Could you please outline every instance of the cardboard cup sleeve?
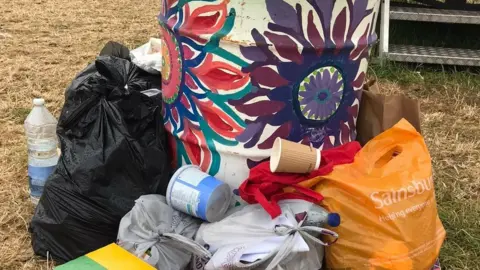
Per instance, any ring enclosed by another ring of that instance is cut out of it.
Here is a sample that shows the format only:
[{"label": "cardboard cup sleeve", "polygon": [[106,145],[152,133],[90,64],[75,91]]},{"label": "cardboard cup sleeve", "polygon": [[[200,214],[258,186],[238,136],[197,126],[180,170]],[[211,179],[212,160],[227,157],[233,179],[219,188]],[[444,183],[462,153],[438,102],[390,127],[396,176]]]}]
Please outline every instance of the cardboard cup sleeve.
[{"label": "cardboard cup sleeve", "polygon": [[307,145],[293,142],[279,138],[277,138],[274,143],[272,150],[270,162],[270,170],[274,173],[278,173],[282,172],[287,173],[308,173],[319,168],[321,160],[321,155],[320,150]]}]

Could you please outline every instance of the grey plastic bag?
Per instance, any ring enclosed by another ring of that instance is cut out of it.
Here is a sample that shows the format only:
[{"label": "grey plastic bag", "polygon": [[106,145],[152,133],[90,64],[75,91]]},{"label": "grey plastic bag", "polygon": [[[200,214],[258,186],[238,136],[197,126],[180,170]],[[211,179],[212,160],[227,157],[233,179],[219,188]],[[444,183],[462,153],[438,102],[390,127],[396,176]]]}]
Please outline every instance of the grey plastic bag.
[{"label": "grey plastic bag", "polygon": [[167,205],[165,197],[160,195],[144,195],[135,201],[135,205],[132,210],[123,217],[120,224],[117,240],[119,245],[158,269],[181,270],[185,269],[191,260],[193,254],[203,257],[210,257],[211,255],[206,249],[192,240],[196,233],[201,223],[201,221],[173,209]]},{"label": "grey plastic bag", "polygon": [[210,260],[196,256],[194,258],[192,269],[198,270],[203,269],[207,270],[236,269],[275,270],[309,270],[322,268],[324,247],[332,244],[321,241],[318,237],[323,234],[339,238],[335,232],[315,226],[308,226],[308,213],[314,211],[318,206],[312,203],[301,200],[286,200],[279,202],[283,214],[272,220],[268,213],[258,204],[248,205],[231,212],[227,217],[217,223],[204,223],[197,232],[196,241],[210,250],[213,254]]}]

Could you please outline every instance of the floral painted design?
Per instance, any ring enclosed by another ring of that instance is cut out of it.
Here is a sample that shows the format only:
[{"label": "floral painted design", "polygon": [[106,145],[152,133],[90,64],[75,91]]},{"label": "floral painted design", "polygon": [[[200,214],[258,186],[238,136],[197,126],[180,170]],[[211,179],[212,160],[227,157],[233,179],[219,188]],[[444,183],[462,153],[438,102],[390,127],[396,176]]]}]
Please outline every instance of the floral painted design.
[{"label": "floral painted design", "polygon": [[298,91],[298,100],[301,111],[305,119],[314,120],[320,120],[324,121],[331,117],[338,109],[343,95],[343,78],[337,69],[333,67],[323,67],[309,74],[300,84]]},{"label": "floral painted design", "polygon": [[163,40],[163,48],[162,87],[164,103],[163,112],[166,129],[172,134],[171,138],[176,166],[186,163],[198,165],[205,171],[213,175],[218,172],[220,165],[220,147],[230,147],[238,144],[235,138],[245,130],[245,124],[242,119],[232,107],[228,104],[228,100],[237,100],[250,91],[251,84],[248,74],[241,70],[247,63],[219,46],[220,39],[226,36],[233,28],[235,17],[235,9],[227,10],[228,0],[163,0],[163,10],[159,17],[161,33]]},{"label": "floral painted design", "polygon": [[251,74],[252,91],[240,99],[228,102],[240,112],[248,117],[245,130],[235,138],[247,148],[270,149],[277,136],[322,148],[327,148],[349,142],[356,138],[355,126],[358,113],[361,90],[364,81],[369,47],[376,39],[374,32],[374,8],[368,8],[369,0],[310,0],[300,1],[292,7],[291,1],[277,0],[265,0],[270,22],[267,29],[261,33],[257,28],[250,31],[256,46],[241,46],[241,53],[249,61],[249,65],[243,68],[242,72]]},{"label": "floral painted design", "polygon": [[170,104],[175,101],[178,96],[183,75],[181,71],[182,67],[182,60],[180,56],[180,49],[178,44],[174,36],[170,32],[165,29],[163,29],[164,38],[162,44],[162,53],[163,57],[162,64],[162,86],[163,92],[162,94],[164,102]]}]

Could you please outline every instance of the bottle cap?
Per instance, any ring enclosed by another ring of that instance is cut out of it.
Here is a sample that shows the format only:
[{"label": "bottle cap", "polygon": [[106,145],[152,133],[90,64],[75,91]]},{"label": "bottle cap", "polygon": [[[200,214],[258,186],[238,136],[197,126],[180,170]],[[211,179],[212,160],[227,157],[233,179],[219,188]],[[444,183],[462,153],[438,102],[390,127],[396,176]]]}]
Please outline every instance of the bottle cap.
[{"label": "bottle cap", "polygon": [[34,99],[33,100],[33,104],[36,106],[43,106],[45,102],[43,98],[36,98]]},{"label": "bottle cap", "polygon": [[328,215],[327,224],[331,227],[338,227],[340,225],[341,219],[339,214],[337,213],[331,213],[329,214]]}]

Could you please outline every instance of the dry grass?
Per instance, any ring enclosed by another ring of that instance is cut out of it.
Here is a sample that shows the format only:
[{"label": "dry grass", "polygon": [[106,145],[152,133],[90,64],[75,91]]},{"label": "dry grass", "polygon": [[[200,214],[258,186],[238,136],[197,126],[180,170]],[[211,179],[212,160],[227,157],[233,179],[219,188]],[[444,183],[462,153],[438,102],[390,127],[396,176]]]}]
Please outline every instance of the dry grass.
[{"label": "dry grass", "polygon": [[135,1],[131,0],[104,1],[98,0],[81,1],[77,0],[0,0],[0,124],[2,136],[0,143],[0,269],[47,269],[46,262],[33,257],[27,229],[33,210],[28,198],[26,167],[26,150],[22,122],[30,110],[32,98],[40,96],[45,98],[49,109],[58,116],[63,103],[63,92],[77,72],[83,69],[89,61],[93,60],[105,43],[110,40],[115,40],[123,43],[130,47],[134,47],[147,41],[150,37],[157,36],[157,26],[155,18],[159,10],[160,0]]},{"label": "dry grass", "polygon": [[[49,109],[58,116],[63,102],[63,92],[73,78],[98,52],[109,39],[119,41],[132,48],[156,35],[156,22],[154,18],[159,8],[159,0],[136,1],[130,0],[102,1],[56,0],[0,0],[0,124],[2,135],[0,148],[0,269],[49,269],[46,261],[33,256],[27,229],[33,210],[28,198],[26,167],[26,150],[22,124],[31,107],[31,99],[40,95],[46,99]],[[425,136],[430,148],[436,173],[437,193],[440,214],[448,233],[448,239],[442,251],[442,260],[447,269],[480,269],[480,176],[480,103],[479,84],[473,75],[458,76],[448,75],[442,80],[424,78],[425,74],[408,71],[399,75],[379,74],[383,89],[387,91],[403,92],[421,99],[423,111],[423,127]]]}]

